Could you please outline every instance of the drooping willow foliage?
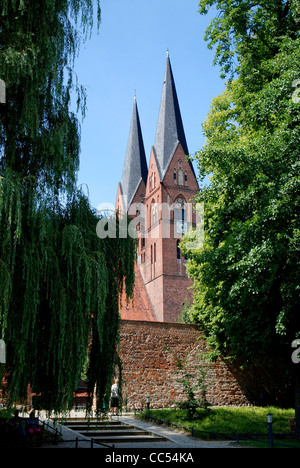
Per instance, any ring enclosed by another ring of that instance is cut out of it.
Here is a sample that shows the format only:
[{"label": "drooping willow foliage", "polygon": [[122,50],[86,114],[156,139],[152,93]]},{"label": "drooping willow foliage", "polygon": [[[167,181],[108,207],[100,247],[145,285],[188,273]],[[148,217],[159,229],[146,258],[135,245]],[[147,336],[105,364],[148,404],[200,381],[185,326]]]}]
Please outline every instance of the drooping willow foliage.
[{"label": "drooping willow foliage", "polygon": [[[29,384],[45,409],[58,411],[70,408],[73,403],[73,394],[80,380],[82,370],[88,358],[87,378],[91,397],[96,388],[98,410],[109,388],[118,358],[117,349],[119,326],[118,298],[124,283],[129,296],[132,290],[134,275],[135,242],[130,238],[99,239],[96,234],[97,217],[86,196],[76,188],[76,177],[79,163],[80,131],[77,115],[70,111],[71,95],[75,88],[80,109],[84,112],[85,100],[83,91],[74,83],[71,65],[80,45],[81,31],[86,38],[92,27],[93,0],[2,0],[0,8],[0,77],[6,84],[6,103],[0,106],[0,335],[6,345],[6,365],[0,364],[0,380],[5,375],[7,399],[11,403],[26,397]],[[100,19],[100,7],[98,2],[98,20]],[[81,22],[81,30],[76,29]]]}]

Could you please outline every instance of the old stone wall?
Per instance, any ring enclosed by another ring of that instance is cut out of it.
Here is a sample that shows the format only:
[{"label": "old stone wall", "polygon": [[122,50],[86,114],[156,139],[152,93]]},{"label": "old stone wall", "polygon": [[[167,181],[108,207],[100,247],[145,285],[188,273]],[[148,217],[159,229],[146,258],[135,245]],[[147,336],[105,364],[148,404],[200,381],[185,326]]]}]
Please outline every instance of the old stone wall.
[{"label": "old stone wall", "polygon": [[[173,405],[186,399],[183,385],[178,381],[185,376],[185,371],[178,372],[178,368],[176,364],[176,357],[186,363],[187,372],[194,376],[193,384],[197,383],[202,371],[207,371],[205,381],[208,402],[213,405],[240,405],[249,404],[249,401],[236,379],[225,363],[221,360],[213,364],[209,364],[199,356],[207,352],[205,340],[201,336],[201,330],[196,325],[121,320],[120,353],[123,365],[123,400],[128,409],[141,408],[146,406],[146,400],[149,395],[151,407],[163,407]],[[198,391],[195,396],[201,396]]]}]

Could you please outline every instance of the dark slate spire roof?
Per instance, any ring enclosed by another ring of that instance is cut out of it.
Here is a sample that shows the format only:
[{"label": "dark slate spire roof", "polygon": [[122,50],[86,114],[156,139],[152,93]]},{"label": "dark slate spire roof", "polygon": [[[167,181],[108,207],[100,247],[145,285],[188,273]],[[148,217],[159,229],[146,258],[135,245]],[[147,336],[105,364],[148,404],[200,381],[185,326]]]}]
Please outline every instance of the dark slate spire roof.
[{"label": "dark slate spire roof", "polygon": [[[182,121],[176,89],[169,56],[167,52],[167,60],[165,72],[160,107],[158,119],[154,149],[155,154],[160,173],[161,180],[163,180],[175,150],[179,142],[180,142],[186,155],[189,154]],[[194,174],[194,172],[191,161],[190,163]]]},{"label": "dark slate spire roof", "polygon": [[147,179],[148,171],[140,123],[139,114],[135,97],[131,123],[123,171],[121,183],[122,195],[127,197],[127,204],[126,211],[127,211],[140,184],[143,179],[146,185]]}]

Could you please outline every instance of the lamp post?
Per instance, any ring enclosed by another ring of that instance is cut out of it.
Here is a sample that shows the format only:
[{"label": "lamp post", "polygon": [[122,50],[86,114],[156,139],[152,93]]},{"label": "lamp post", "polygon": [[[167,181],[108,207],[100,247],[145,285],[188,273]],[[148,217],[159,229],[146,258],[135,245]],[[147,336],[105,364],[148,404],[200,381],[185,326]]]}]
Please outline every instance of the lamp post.
[{"label": "lamp post", "polygon": [[268,430],[269,446],[271,448],[273,448],[273,439],[272,422],[272,414],[268,412],[267,417]]}]

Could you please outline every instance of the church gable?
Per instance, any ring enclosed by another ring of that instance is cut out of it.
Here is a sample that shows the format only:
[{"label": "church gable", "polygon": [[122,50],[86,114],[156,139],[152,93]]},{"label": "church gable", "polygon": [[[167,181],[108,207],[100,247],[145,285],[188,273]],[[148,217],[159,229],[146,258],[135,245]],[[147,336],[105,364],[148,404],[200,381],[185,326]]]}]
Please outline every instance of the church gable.
[{"label": "church gable", "polygon": [[160,187],[160,175],[158,167],[157,162],[153,148],[152,147],[149,164],[147,183],[146,188],[146,198],[147,198],[152,194],[156,192]]},{"label": "church gable", "polygon": [[166,170],[165,175],[163,181],[164,186],[167,186],[176,189],[186,190],[193,191],[198,191],[199,188],[198,183],[193,170],[191,167],[191,162],[187,159],[181,144],[179,142]]}]

